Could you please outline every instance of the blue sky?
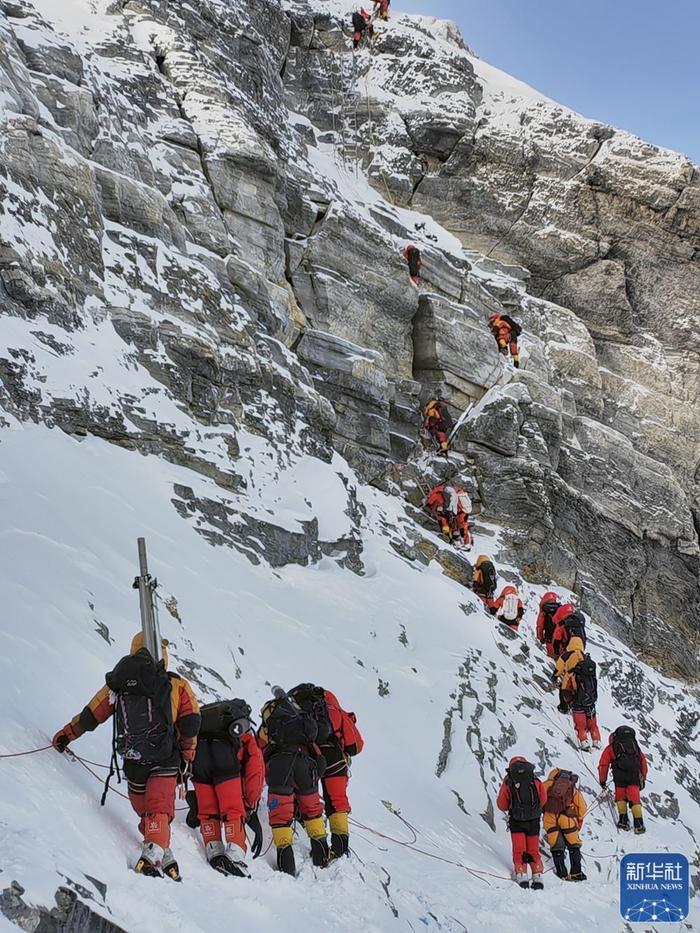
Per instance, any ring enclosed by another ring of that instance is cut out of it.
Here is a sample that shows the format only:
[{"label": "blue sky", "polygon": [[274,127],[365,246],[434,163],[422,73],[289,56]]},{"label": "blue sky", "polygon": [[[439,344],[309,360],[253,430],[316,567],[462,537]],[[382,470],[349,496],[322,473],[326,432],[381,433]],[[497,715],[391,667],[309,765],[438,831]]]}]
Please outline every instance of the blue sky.
[{"label": "blue sky", "polygon": [[584,3],[566,0],[392,0],[395,9],[453,19],[459,23],[468,45],[488,62],[527,82],[548,96],[588,116],[631,131],[656,144],[679,150],[700,164],[700,0],[588,0]]}]

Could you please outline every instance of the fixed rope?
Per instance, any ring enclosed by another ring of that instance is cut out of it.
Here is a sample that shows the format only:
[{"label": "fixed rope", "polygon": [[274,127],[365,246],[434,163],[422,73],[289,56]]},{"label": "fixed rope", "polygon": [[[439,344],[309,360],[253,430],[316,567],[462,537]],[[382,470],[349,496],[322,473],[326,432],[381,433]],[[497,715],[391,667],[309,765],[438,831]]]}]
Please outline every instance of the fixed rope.
[{"label": "fixed rope", "polygon": [[[70,760],[76,761],[98,781],[104,785],[103,779],[93,770],[93,767],[109,770],[109,765],[99,763],[83,758],[75,753],[72,749],[68,749],[63,753],[68,756]],[[53,744],[33,749],[12,753],[6,753],[0,754],[0,759],[8,759],[31,755],[53,749]],[[129,800],[128,795],[110,786],[111,791],[124,799]],[[188,807],[175,807],[176,811],[181,811],[188,810]]]},{"label": "fixed rope", "polygon": [[[376,829],[351,817],[348,821],[354,826],[377,837],[408,849],[418,854],[464,870],[490,886],[487,877],[499,880],[512,881],[511,877],[472,867],[463,863],[426,850],[415,844],[419,835],[417,830],[396,811],[392,809],[390,812],[397,816],[412,833],[413,839],[401,839]],[[103,785],[103,779],[92,769],[95,767],[109,770],[109,766],[82,758],[71,750],[66,750],[71,759],[78,762],[96,781]],[[0,754],[0,759],[15,758],[34,754],[52,749],[52,744],[38,748],[19,752]],[[588,813],[592,812],[609,795],[609,791],[604,791],[594,802]],[[598,859],[607,859],[620,857],[618,852],[607,855],[598,855],[591,853],[586,853],[589,858]],[[112,787],[111,791],[129,802],[128,795]],[[175,807],[175,812],[185,812],[190,807]],[[263,854],[267,853],[272,846],[271,840]],[[551,871],[551,867],[545,873]]]},{"label": "fixed rope", "polygon": [[38,748],[25,751],[18,752],[12,753],[6,753],[0,754],[0,759],[4,759],[20,757],[35,754],[52,748],[53,747],[50,743],[49,745]]},{"label": "fixed rope", "polygon": [[408,849],[426,857],[460,868],[488,883],[485,878],[481,878],[482,875],[504,880],[512,881],[510,877],[498,875],[488,871],[474,868],[465,864],[428,851],[419,847],[409,840],[402,840],[388,834],[375,829],[351,817],[349,821],[352,825],[357,827],[378,837]]}]

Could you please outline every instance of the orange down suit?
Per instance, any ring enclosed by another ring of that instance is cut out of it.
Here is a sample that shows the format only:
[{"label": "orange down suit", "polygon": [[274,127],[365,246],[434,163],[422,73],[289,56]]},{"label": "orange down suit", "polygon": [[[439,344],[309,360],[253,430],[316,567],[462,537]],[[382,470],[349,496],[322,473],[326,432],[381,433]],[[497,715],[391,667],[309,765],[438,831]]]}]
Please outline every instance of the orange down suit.
[{"label": "orange down suit", "polygon": [[[453,535],[458,534],[466,546],[471,544],[471,536],[469,530],[468,520],[469,516],[465,511],[459,498],[459,494],[465,491],[448,483],[444,482],[439,484],[431,490],[425,500],[425,504],[434,514],[440,526],[441,533],[445,535],[448,541],[452,541]],[[456,511],[451,511],[449,507],[456,502]]]},{"label": "orange down suit", "polygon": [[[171,760],[154,765],[144,764],[127,759],[124,763],[124,773],[127,779],[129,801],[140,819],[139,828],[146,843],[153,843],[166,849],[170,842],[170,823],[174,817],[176,783],[181,757],[191,763],[194,759],[200,722],[199,706],[188,681],[174,673],[169,673],[171,709],[177,747]],[[61,731],[72,741],[110,718],[115,711],[114,696],[105,684],[78,714]],[[131,643],[131,654],[135,654],[143,645],[143,636],[138,632]],[[163,658],[167,669],[168,657],[164,639]]]},{"label": "orange down suit", "polygon": [[[517,589],[513,586],[507,585],[496,599],[492,601],[489,607],[490,612],[500,618],[502,622],[517,631],[524,613],[524,606],[522,600],[519,596]],[[511,595],[517,597],[517,616],[513,619],[506,619],[501,613],[507,596]]]},{"label": "orange down suit", "polygon": [[[571,806],[565,811],[558,815],[547,811],[546,803],[543,815],[543,827],[547,836],[548,843],[552,851],[559,851],[565,848],[580,847],[581,841],[579,833],[587,810],[586,803],[577,785],[574,790]],[[555,767],[550,773],[543,785],[547,793],[552,788],[561,770]]]},{"label": "orange down suit", "polygon": [[513,333],[511,325],[502,317],[498,314],[492,314],[489,318],[489,327],[497,340],[499,351],[502,355],[507,356],[509,349],[514,365],[519,366],[519,351],[517,338]]}]

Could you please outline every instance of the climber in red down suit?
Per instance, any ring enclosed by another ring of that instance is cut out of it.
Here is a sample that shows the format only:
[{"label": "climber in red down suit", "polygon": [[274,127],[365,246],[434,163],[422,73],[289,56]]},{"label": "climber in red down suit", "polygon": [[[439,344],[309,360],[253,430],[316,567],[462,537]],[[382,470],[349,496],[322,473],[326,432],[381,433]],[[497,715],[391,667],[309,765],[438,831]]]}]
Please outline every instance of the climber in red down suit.
[{"label": "climber in red down suit", "polygon": [[374,7],[373,16],[384,21],[388,21],[389,15],[390,0],[372,0],[373,6]]},{"label": "climber in red down suit", "polygon": [[423,265],[420,250],[414,244],[409,243],[404,250],[402,255],[408,264],[410,278],[414,285],[418,286],[420,281],[420,271]]},{"label": "climber in red down suit", "polygon": [[512,318],[505,314],[494,313],[489,316],[489,327],[497,341],[499,351],[503,356],[507,356],[509,350],[514,368],[519,368],[520,364],[520,360],[518,342],[518,338],[522,331],[521,327]]},{"label": "climber in red down suit", "polygon": [[353,50],[358,48],[365,35],[371,40],[374,34],[374,26],[372,25],[371,16],[362,6],[359,11],[355,11],[352,15],[353,37]]},{"label": "climber in red down suit", "polygon": [[449,543],[461,543],[465,548],[470,548],[472,542],[468,522],[470,512],[472,508],[471,499],[465,490],[449,482],[443,481],[434,487],[429,493],[424,503],[426,509],[430,510],[440,525],[441,532]]},{"label": "climber in red down suit", "polygon": [[511,759],[496,800],[497,809],[508,813],[508,826],[511,836],[515,879],[521,887],[529,887],[527,865],[531,865],[533,889],[542,889],[544,868],[539,849],[539,839],[542,810],[547,800],[547,792],[540,780],[534,774],[534,766],[521,756],[516,756]]}]

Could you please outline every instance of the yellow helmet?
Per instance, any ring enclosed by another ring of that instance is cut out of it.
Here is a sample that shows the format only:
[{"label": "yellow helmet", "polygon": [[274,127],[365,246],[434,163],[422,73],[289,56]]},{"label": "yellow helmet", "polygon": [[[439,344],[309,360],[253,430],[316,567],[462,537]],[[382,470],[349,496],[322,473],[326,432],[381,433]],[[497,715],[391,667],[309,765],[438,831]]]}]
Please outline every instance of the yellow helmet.
[{"label": "yellow helmet", "polygon": [[[143,633],[139,630],[133,638],[131,644],[130,653],[134,654],[139,650],[144,647]],[[169,642],[165,637],[161,637],[162,655],[165,667],[168,668],[169,659],[167,649]]]}]

